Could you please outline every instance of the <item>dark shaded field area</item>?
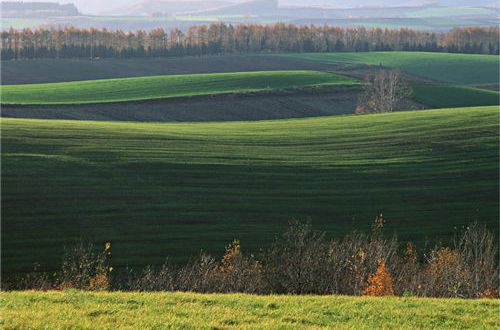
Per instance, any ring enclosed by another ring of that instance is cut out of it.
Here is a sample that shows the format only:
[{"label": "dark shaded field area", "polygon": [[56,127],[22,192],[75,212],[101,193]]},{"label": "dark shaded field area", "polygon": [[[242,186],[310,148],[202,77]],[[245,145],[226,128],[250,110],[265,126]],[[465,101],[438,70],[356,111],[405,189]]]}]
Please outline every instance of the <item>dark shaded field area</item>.
[{"label": "dark shaded field area", "polygon": [[306,60],[263,55],[225,55],[223,56],[185,57],[177,58],[111,59],[97,59],[92,61],[88,59],[47,59],[35,60],[1,61],[2,67],[1,73],[2,85],[46,83],[101,79],[135,77],[174,74],[217,73],[232,72],[263,71],[280,70],[315,70],[322,71],[337,70],[342,67],[351,67],[347,64],[336,64],[320,63]]},{"label": "dark shaded field area", "polygon": [[476,220],[496,229],[498,217],[498,107],[494,107],[404,112],[383,115],[349,116],[309,119],[256,122],[168,124],[2,119],[2,244],[3,272],[29,271],[37,261],[48,270],[60,263],[64,245],[81,236],[100,244],[108,241],[113,243],[113,264],[137,266],[162,263],[167,255],[173,262],[183,262],[203,250],[220,255],[228,242],[238,237],[246,251],[268,246],[291,219],[312,219],[314,227],[340,236],[352,230],[368,229],[377,213],[383,212],[387,222],[386,231],[398,233],[402,241],[411,240],[422,246],[427,241],[451,241],[454,229]]},{"label": "dark shaded field area", "polygon": [[19,118],[55,119],[116,121],[201,121],[233,121],[279,119],[327,116],[353,113],[356,105],[356,101],[360,87],[335,87],[334,88],[304,89],[297,91],[265,93],[258,93],[204,96],[166,100],[80,105],[26,105],[22,106],[6,105],[2,106],[2,117]]}]

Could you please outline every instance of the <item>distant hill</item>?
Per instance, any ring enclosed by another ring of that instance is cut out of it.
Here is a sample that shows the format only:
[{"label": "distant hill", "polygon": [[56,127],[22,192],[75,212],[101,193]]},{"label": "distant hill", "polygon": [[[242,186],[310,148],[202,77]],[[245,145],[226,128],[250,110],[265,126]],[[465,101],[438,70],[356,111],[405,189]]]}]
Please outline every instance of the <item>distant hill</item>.
[{"label": "distant hill", "polygon": [[308,1],[300,0],[280,0],[280,6],[318,7],[352,8],[361,7],[388,7],[411,6],[419,6],[432,4],[437,5],[453,7],[498,7],[498,2],[494,0],[387,0],[382,2],[378,0],[306,0]]},{"label": "distant hill", "polygon": [[234,4],[221,8],[211,10],[207,10],[199,13],[205,15],[249,15],[266,16],[270,16],[277,13],[278,9],[279,1],[277,0],[254,0],[241,3]]},{"label": "distant hill", "polygon": [[2,17],[22,18],[27,17],[40,17],[63,16],[78,16],[80,14],[77,8],[74,4],[66,4],[62,5],[57,3],[47,2],[1,2],[0,6],[2,15]]},{"label": "distant hill", "polygon": [[133,5],[126,4],[105,14],[113,15],[136,16],[157,16],[193,15],[210,16],[247,15],[265,17],[274,16],[300,18],[306,18],[310,17],[319,18],[378,17],[404,17],[407,10],[414,8],[433,6],[468,7],[495,7],[495,0],[389,0],[382,3],[378,0],[254,0],[217,0],[213,1],[205,0],[142,0]]},{"label": "distant hill", "polygon": [[109,13],[114,15],[137,16],[148,16],[158,14],[165,16],[174,15],[180,15],[192,12],[215,9],[229,6],[233,4],[232,2],[224,1],[225,0],[217,1],[191,0],[182,1],[174,0],[150,0],[146,1],[143,1],[131,6],[127,6],[116,9]]},{"label": "distant hill", "polygon": [[[291,4],[291,2],[272,0],[253,0],[220,8],[207,10],[202,10],[191,14],[203,16],[212,16],[249,15],[261,17],[270,17],[293,20],[305,20],[302,24],[314,23],[306,20],[311,19],[330,19],[383,18],[402,18],[437,17],[483,17],[496,18],[499,12],[498,9],[491,9],[475,7],[455,7],[451,8],[438,4],[429,4],[416,6],[410,4],[416,2],[404,0],[390,2],[389,4],[407,3],[407,5],[384,7],[374,4],[374,1],[366,0],[358,1],[368,5],[351,8],[336,8],[319,3],[304,2],[295,6],[286,4]],[[341,5],[341,0],[335,3]],[[357,2],[354,1],[351,6]]]}]

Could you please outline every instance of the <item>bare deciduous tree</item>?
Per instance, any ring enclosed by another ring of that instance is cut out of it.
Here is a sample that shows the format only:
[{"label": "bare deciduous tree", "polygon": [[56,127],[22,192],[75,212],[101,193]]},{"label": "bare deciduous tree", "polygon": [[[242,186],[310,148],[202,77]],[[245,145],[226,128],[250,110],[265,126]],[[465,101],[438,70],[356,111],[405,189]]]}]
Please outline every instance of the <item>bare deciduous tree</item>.
[{"label": "bare deciduous tree", "polygon": [[411,95],[411,90],[407,84],[399,70],[382,70],[377,75],[367,76],[364,91],[360,97],[357,104],[356,113],[379,113],[392,112],[399,109],[403,100]]}]

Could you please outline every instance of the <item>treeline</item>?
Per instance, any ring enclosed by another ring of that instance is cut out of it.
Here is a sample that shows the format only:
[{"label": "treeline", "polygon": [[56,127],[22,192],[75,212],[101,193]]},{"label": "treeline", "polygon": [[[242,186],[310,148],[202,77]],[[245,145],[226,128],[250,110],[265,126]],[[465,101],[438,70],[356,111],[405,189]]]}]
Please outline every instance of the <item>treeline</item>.
[{"label": "treeline", "polygon": [[287,25],[280,23],[273,25],[230,25],[218,23],[207,26],[193,26],[185,32],[177,29],[167,32],[162,29],[156,29],[149,32],[143,31],[129,32],[94,29],[79,29],[71,27],[60,29],[39,29],[9,30],[1,32],[1,55],[3,60],[42,58],[108,58],[151,57],[243,53],[276,52],[356,52],[379,51],[415,51],[448,52],[483,54],[499,54],[500,46],[500,27],[484,28],[473,27],[458,28],[446,33],[436,33],[403,28],[398,30],[390,29],[345,28],[326,26],[307,26]]},{"label": "treeline", "polygon": [[202,252],[198,258],[183,266],[177,266],[167,263],[158,267],[151,266],[139,271],[113,269],[111,263],[111,244],[107,243],[100,253],[91,245],[81,243],[68,250],[64,258],[61,271],[50,276],[36,273],[10,282],[3,279],[3,290],[61,290],[69,288],[85,290],[156,291],[183,291],[207,293],[297,294],[344,295],[447,297],[478,298],[499,298],[499,279],[498,250],[492,234],[483,227],[476,224],[467,227],[452,248],[439,246],[420,252],[410,243],[404,245],[395,238],[386,238],[382,233],[384,221],[380,215],[376,220],[371,234],[353,233],[341,239],[327,239],[324,233],[313,231],[310,224],[293,223],[283,235],[277,238],[273,246],[257,256],[243,253],[239,242],[235,241],[226,248],[226,252],[220,260]]}]

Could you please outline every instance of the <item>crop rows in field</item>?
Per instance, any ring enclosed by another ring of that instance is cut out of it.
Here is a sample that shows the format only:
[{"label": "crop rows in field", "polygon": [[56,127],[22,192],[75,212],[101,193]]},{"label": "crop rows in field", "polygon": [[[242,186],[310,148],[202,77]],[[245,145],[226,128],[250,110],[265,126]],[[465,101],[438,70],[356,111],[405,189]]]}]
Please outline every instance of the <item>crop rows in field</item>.
[{"label": "crop rows in field", "polygon": [[330,73],[314,71],[266,71],[264,72],[248,72],[209,74],[173,75],[82,81],[58,83],[14,85],[1,86],[2,104],[69,104],[103,103],[162,99],[193,96],[280,90],[297,88],[342,85],[352,85],[357,83],[354,79]]},{"label": "crop rows in field", "polygon": [[97,242],[113,241],[117,265],[139,265],[162,262],[167,255],[174,261],[184,261],[204,249],[217,254],[222,252],[225,244],[238,237],[249,251],[268,245],[291,219],[312,219],[315,226],[334,235],[342,235],[354,229],[367,229],[377,212],[385,212],[388,232],[396,231],[402,238],[422,243],[429,238],[433,240],[450,240],[454,228],[477,220],[493,228],[498,220],[498,107],[491,107],[405,112],[382,115],[344,116],[310,119],[254,122],[166,124],[2,119],[3,219],[2,238],[4,271],[28,270],[35,261],[50,267],[59,264],[63,245],[80,236],[90,237]]}]

